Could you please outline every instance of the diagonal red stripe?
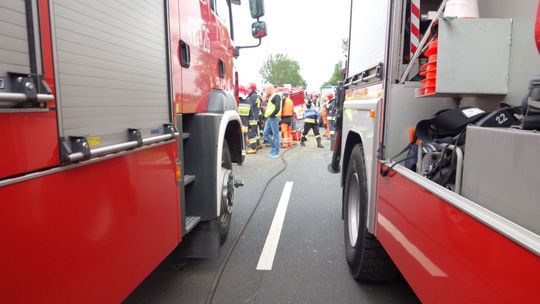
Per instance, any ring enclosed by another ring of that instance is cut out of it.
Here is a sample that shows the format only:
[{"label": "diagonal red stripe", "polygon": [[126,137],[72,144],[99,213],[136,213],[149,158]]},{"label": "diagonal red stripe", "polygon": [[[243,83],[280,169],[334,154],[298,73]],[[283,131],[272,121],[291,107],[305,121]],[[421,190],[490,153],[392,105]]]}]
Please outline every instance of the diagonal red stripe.
[{"label": "diagonal red stripe", "polygon": [[418,8],[415,4],[411,4],[411,9],[412,15],[417,16],[420,20],[420,11],[419,6]]},{"label": "diagonal red stripe", "polygon": [[411,44],[410,47],[412,55],[413,54],[416,52],[417,48],[414,44]]},{"label": "diagonal red stripe", "polygon": [[411,24],[411,32],[415,37],[419,37],[420,35],[420,33],[418,28],[415,24]]}]

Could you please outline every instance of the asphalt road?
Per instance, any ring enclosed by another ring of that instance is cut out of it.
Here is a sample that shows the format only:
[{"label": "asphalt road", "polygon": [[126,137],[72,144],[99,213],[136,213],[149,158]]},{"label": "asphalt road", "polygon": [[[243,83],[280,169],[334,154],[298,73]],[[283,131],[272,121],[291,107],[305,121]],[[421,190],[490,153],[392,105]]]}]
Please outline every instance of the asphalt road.
[{"label": "asphalt road", "polygon": [[[418,300],[403,278],[398,278],[394,282],[382,284],[358,284],[350,275],[344,254],[343,233],[343,222],[341,218],[341,192],[339,176],[328,173],[325,169],[331,157],[328,141],[323,141],[325,149],[316,149],[314,138],[309,138],[306,148],[298,146],[287,151],[282,159],[267,159],[268,148],[255,155],[248,155],[243,166],[235,166],[235,175],[243,179],[246,185],[237,191],[230,233],[226,242],[223,246],[219,257],[214,259],[188,259],[179,257],[175,251],[127,298],[126,303],[207,303],[213,282],[226,255],[254,207],[268,180],[287,164],[287,169],[272,181],[227,264],[215,293],[213,303],[417,303]],[[294,182],[271,270],[260,270],[256,269],[284,187],[287,181]]]}]

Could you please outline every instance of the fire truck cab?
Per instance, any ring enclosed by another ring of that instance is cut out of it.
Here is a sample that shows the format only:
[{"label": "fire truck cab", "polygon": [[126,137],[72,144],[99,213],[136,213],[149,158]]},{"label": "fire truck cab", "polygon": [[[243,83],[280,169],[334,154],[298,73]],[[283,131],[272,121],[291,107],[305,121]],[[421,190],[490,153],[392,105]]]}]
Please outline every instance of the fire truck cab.
[{"label": "fire truck cab", "polygon": [[[233,61],[240,47],[235,47],[231,4],[241,4],[239,0],[103,1],[38,0],[5,0],[0,5],[0,205],[0,237],[3,247],[0,253],[0,301],[7,303],[106,303],[119,303],[184,239],[187,255],[205,257],[216,255],[228,232],[235,188],[242,183],[233,176],[232,163],[242,164],[244,151],[240,118],[236,110],[234,91],[238,80]],[[258,19],[253,26],[254,37],[259,39],[266,35],[266,26],[259,18],[264,15],[263,0],[250,0],[251,17]]]},{"label": "fire truck cab", "polygon": [[[452,109],[464,109],[463,115],[471,114],[466,108],[479,113],[495,111],[501,106],[518,107],[529,92],[529,81],[540,72],[540,57],[533,38],[537,16],[538,1],[477,0],[480,18],[456,18],[443,15],[444,8],[452,4],[465,5],[476,1],[417,0],[407,1],[376,1],[352,0],[347,78],[338,91],[338,103],[342,104],[338,122],[338,138],[329,170],[342,175],[344,232],[346,255],[352,274],[357,280],[384,281],[393,278],[399,269],[422,302],[450,303],[471,302],[485,303],[506,302],[533,303],[538,297],[538,276],[540,272],[540,234],[537,183],[540,176],[536,157],[540,142],[537,132],[515,128],[490,128],[469,126],[466,130],[464,147],[450,146],[456,178],[452,185],[438,183],[405,165],[403,147],[423,149],[425,142],[415,142],[409,132],[422,120],[429,119],[441,111]],[[420,151],[417,164],[432,164]],[[421,57],[429,47],[435,50],[435,57]],[[420,81],[429,71],[431,62],[433,78]],[[495,117],[502,122],[509,117]],[[413,46],[414,35],[418,39]]]}]

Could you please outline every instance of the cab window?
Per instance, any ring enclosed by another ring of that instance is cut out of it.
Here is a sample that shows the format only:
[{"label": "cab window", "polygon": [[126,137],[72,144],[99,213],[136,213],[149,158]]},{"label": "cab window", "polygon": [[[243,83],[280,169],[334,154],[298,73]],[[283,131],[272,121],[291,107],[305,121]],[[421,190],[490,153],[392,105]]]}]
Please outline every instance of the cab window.
[{"label": "cab window", "polygon": [[229,25],[230,27],[230,13],[229,9],[228,0],[211,0],[211,7],[212,9],[221,20],[227,27],[230,31]]}]

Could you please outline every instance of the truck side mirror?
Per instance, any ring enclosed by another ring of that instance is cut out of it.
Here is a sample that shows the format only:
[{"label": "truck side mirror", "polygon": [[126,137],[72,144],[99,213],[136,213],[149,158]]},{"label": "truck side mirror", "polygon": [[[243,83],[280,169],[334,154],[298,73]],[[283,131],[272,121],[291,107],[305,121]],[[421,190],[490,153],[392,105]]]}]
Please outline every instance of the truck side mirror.
[{"label": "truck side mirror", "polygon": [[264,1],[262,0],[249,0],[250,11],[251,15],[252,18],[257,19],[265,15],[264,7]]},{"label": "truck side mirror", "polygon": [[263,21],[257,21],[252,24],[252,36],[255,38],[260,39],[266,36],[267,36],[267,30],[266,23]]}]

